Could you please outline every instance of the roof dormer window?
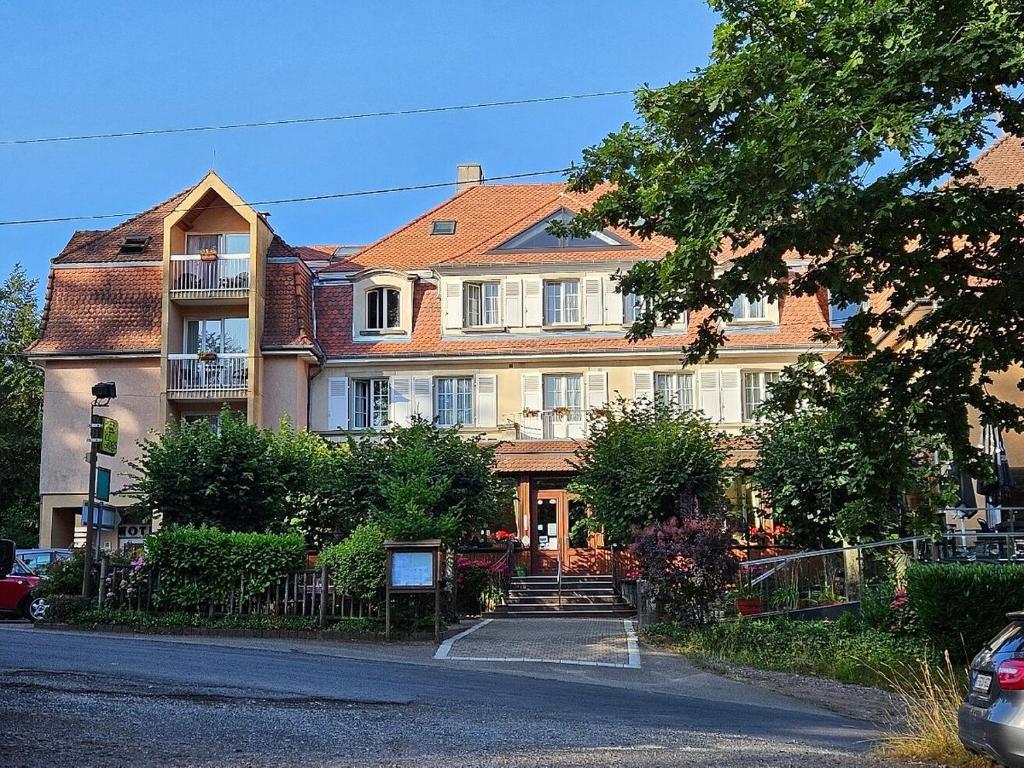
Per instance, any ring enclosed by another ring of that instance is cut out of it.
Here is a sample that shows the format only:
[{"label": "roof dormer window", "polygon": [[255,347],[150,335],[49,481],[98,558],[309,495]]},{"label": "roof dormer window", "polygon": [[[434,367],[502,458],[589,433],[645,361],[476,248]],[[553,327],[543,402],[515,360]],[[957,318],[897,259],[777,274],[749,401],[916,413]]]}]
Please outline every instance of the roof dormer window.
[{"label": "roof dormer window", "polygon": [[398,288],[376,287],[366,291],[366,329],[371,330],[380,330],[397,329],[401,327],[400,292]]},{"label": "roof dormer window", "polygon": [[498,250],[566,250],[622,247],[630,244],[608,231],[594,231],[584,237],[561,237],[548,231],[552,223],[558,222],[564,224],[570,223],[575,216],[571,211],[561,209],[543,220],[498,246]]},{"label": "roof dormer window", "polygon": [[126,236],[119,250],[119,254],[138,254],[143,252],[151,239],[149,236]]}]

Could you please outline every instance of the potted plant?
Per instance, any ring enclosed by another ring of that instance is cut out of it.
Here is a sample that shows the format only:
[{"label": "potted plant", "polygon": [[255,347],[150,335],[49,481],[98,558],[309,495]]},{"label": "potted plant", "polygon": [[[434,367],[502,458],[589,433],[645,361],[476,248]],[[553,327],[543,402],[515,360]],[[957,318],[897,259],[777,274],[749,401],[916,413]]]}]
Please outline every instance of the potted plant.
[{"label": "potted plant", "polygon": [[732,592],[735,602],[737,612],[743,616],[756,615],[764,612],[764,604],[760,588],[755,586],[739,584]]},{"label": "potted plant", "polygon": [[522,415],[526,418],[536,418],[540,416],[540,411],[535,409],[523,408]]},{"label": "potted plant", "polygon": [[551,414],[561,419],[567,418],[571,412],[570,408],[562,406],[551,408]]},{"label": "potted plant", "polygon": [[213,248],[202,248],[199,254],[201,261],[206,262],[211,262],[216,260],[218,256],[217,250]]},{"label": "potted plant", "polygon": [[211,362],[217,360],[217,353],[210,351],[202,351],[197,356],[200,361],[207,362]]}]

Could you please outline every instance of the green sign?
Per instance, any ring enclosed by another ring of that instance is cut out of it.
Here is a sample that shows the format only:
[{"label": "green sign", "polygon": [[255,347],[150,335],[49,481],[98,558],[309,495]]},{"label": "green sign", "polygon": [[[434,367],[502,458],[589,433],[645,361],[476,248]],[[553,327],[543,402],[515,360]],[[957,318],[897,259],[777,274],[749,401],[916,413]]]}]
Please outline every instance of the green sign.
[{"label": "green sign", "polygon": [[95,490],[95,498],[104,501],[109,501],[110,496],[111,474],[111,470],[98,466],[97,470]]},{"label": "green sign", "polygon": [[101,437],[98,449],[99,453],[109,456],[115,456],[117,452],[118,442],[119,428],[117,420],[109,417],[101,417]]}]

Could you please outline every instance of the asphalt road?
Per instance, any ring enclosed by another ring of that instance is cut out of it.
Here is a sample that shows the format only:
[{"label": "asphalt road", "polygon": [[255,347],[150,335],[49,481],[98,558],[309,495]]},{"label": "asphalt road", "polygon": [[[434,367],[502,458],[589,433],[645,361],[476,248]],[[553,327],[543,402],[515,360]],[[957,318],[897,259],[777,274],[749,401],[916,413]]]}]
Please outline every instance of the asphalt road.
[{"label": "asphalt road", "polygon": [[747,685],[700,673],[648,664],[648,670],[556,670],[432,661],[432,649],[313,647],[297,643],[229,644],[64,633],[0,626],[0,764],[7,766],[340,766],[344,765],[507,766],[864,766],[876,764],[865,754],[875,733],[867,726]]}]

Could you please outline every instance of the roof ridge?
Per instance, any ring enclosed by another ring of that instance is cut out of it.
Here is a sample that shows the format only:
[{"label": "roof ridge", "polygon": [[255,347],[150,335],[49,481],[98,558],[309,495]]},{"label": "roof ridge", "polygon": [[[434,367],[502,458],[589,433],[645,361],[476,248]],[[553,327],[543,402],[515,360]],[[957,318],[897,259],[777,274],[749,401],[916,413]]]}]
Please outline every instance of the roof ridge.
[{"label": "roof ridge", "polygon": [[978,156],[971,161],[971,165],[976,167],[976,165],[994,151],[1002,144],[1011,138],[1018,138],[1008,132],[1004,131],[1002,136],[995,140],[981,151]]},{"label": "roof ridge", "polygon": [[63,250],[58,254],[57,258],[62,258],[72,254],[101,238],[111,234],[137,220],[154,212],[163,206],[173,201],[177,201],[186,196],[198,186],[198,182],[164,200],[137,214],[128,219],[105,230],[87,230],[85,231],[95,232],[96,236],[85,241],[77,245],[71,250]]}]

